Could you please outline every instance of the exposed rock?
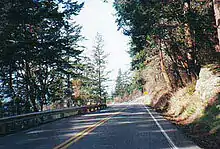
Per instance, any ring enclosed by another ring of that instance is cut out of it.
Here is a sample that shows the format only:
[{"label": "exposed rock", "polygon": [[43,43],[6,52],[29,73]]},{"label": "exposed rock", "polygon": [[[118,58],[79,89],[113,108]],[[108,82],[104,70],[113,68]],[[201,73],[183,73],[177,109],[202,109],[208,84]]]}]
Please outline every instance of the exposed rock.
[{"label": "exposed rock", "polygon": [[211,68],[202,68],[200,72],[199,79],[200,80],[197,80],[196,86],[195,90],[196,88],[195,94],[198,95],[201,100],[205,102],[210,100],[210,98],[214,97],[216,94],[220,93],[220,75],[218,74],[213,74],[213,72],[209,69]]}]

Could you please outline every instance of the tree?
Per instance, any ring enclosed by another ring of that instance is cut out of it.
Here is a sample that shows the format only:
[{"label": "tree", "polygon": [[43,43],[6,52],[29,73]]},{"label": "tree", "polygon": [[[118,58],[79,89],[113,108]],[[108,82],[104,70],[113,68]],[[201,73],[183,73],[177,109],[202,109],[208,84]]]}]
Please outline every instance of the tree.
[{"label": "tree", "polygon": [[120,68],[118,71],[118,74],[116,80],[115,90],[115,94],[113,95],[118,96],[123,96],[124,93],[123,92],[124,87],[123,89],[124,85],[123,84],[123,78],[122,73]]},{"label": "tree", "polygon": [[92,69],[93,69],[91,73],[91,78],[93,83],[92,83],[93,85],[92,90],[93,88],[93,93],[100,102],[104,103],[107,95],[106,86],[107,88],[106,83],[108,80],[108,73],[109,73],[106,69],[107,62],[107,58],[108,54],[106,54],[103,48],[104,46],[103,42],[104,42],[102,35],[101,36],[98,32],[95,38],[95,44],[93,48],[91,59],[92,63]]},{"label": "tree", "polygon": [[128,71],[122,72],[120,68],[118,71],[118,74],[116,80],[115,91],[114,96],[123,98],[123,96],[127,94],[131,94],[133,90],[136,90],[133,87],[132,77],[130,73],[130,71]]},{"label": "tree", "polygon": [[213,7],[215,16],[215,20],[217,29],[218,40],[217,47],[216,51],[217,49],[219,53],[220,51],[220,30],[219,26],[220,20],[220,15],[219,2],[217,0],[213,0]]},{"label": "tree", "polygon": [[[26,109],[21,112],[26,112],[43,110],[43,105],[48,104],[64,97],[64,95],[61,91],[70,86],[70,79],[78,75],[79,75],[79,63],[80,55],[82,52],[82,48],[78,45],[78,41],[82,40],[82,36],[80,34],[81,27],[75,23],[71,23],[70,19],[73,20],[74,16],[78,14],[84,3],[79,4],[77,1],[72,2],[72,1],[61,0],[57,1],[53,0],[31,1],[33,0],[23,1],[17,0],[12,2],[7,0],[4,0],[1,6],[1,15],[3,18],[0,22],[2,25],[0,28],[1,41],[0,42],[0,67],[1,92],[8,100],[19,101],[25,104]],[[62,6],[62,10],[58,9]]]},{"label": "tree", "polygon": [[95,75],[93,63],[92,59],[86,56],[85,55],[83,59],[82,57],[82,66],[83,64],[82,77],[79,79],[82,80],[82,84],[80,92],[81,92],[81,98],[84,98],[80,100],[85,100],[85,102],[87,102],[89,104],[97,102],[95,99],[97,98],[97,95],[94,94],[94,90],[96,86],[94,83],[94,78],[93,78]]}]

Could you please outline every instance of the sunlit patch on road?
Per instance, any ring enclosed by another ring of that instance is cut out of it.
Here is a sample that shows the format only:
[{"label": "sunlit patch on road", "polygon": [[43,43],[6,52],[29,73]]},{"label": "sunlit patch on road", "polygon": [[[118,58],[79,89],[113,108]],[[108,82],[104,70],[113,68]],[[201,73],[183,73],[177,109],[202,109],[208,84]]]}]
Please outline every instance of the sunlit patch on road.
[{"label": "sunlit patch on road", "polygon": [[87,116],[87,119],[81,119],[71,120],[72,123],[84,123],[89,122],[98,121],[102,119],[103,118],[97,118],[99,117],[95,118],[96,117],[92,118],[88,118]]},{"label": "sunlit patch on road", "polygon": [[91,114],[83,115],[86,117],[99,116],[108,116],[117,114],[119,112],[109,112],[107,113],[101,113]]},{"label": "sunlit patch on road", "polygon": [[35,130],[33,131],[28,132],[25,134],[33,134],[46,132],[47,132],[52,130]]},{"label": "sunlit patch on road", "polygon": [[123,121],[125,122],[120,122],[116,123],[120,125],[121,124],[131,124],[135,122],[127,121]]}]

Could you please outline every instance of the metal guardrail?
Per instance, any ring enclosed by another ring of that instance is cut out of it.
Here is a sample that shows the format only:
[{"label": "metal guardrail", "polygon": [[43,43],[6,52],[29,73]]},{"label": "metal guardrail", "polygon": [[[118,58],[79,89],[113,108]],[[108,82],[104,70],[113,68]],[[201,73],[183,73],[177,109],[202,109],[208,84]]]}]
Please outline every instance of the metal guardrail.
[{"label": "metal guardrail", "polygon": [[95,111],[106,108],[107,107],[104,103],[103,105],[97,105],[80,107],[76,107],[63,109],[47,111],[39,112],[32,113],[15,116],[3,118],[0,119],[0,136],[16,132],[44,124],[50,122],[63,118],[80,114],[84,114],[90,112]]}]

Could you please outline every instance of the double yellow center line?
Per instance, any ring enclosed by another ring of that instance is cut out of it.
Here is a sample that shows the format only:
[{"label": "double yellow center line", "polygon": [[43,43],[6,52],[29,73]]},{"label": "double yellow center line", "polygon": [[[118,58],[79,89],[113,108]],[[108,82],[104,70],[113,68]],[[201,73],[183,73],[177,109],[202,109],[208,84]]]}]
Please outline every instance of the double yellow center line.
[{"label": "double yellow center line", "polygon": [[99,126],[103,124],[114,116],[119,114],[122,112],[117,112],[113,114],[112,115],[107,117],[102,120],[101,120],[98,122],[90,126],[86,129],[78,133],[74,136],[62,143],[54,148],[55,149],[64,149],[68,148],[68,147],[82,138],[87,135]]}]

